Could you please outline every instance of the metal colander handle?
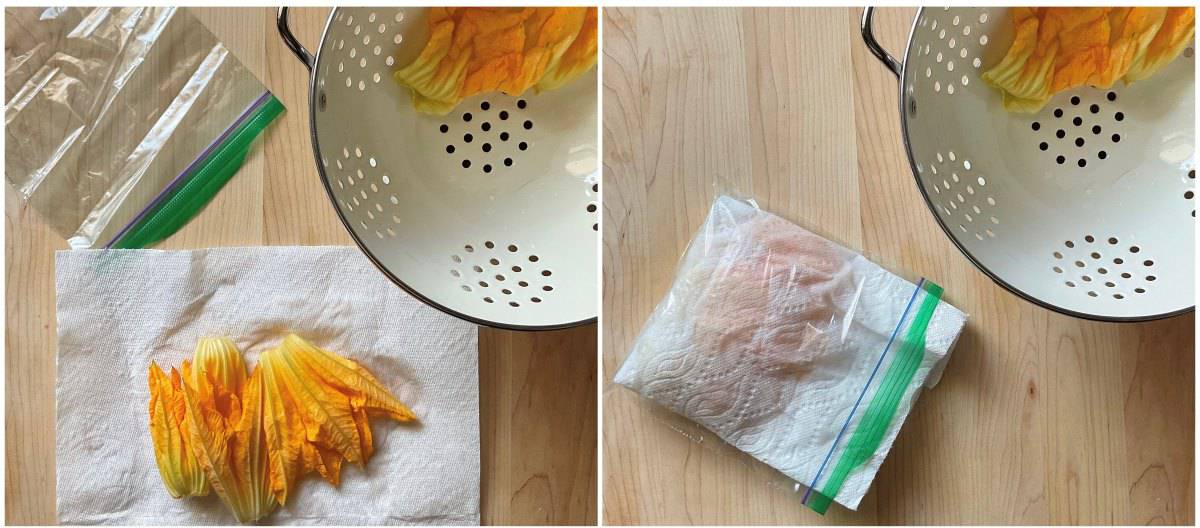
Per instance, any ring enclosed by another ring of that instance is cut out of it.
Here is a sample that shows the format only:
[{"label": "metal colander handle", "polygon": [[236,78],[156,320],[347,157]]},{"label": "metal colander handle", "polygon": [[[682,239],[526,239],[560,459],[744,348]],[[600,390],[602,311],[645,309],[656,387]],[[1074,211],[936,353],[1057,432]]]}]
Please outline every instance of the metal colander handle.
[{"label": "metal colander handle", "polygon": [[863,13],[861,21],[861,33],[867,47],[875,57],[885,64],[892,73],[899,79],[901,72],[901,64],[881,46],[873,34],[872,23],[872,19],[874,7],[865,7]]},{"label": "metal colander handle", "polygon": [[280,7],[277,14],[277,27],[285,44],[307,68],[311,72],[314,65],[314,61],[313,57],[309,51],[301,45],[292,32],[288,24],[288,7]]}]

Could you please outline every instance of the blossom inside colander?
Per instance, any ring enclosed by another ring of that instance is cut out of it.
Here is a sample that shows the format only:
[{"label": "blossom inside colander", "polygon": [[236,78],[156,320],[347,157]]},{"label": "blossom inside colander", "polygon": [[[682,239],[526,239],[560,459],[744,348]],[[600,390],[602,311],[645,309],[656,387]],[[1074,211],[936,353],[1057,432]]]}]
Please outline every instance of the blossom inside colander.
[{"label": "blossom inside colander", "polygon": [[495,92],[467,98],[446,117],[414,112],[407,89],[394,82],[392,73],[417,57],[428,37],[424,8],[338,8],[332,13],[316,55],[311,92],[314,142],[322,174],[338,213],[358,244],[390,278],[427,302],[456,315],[482,324],[521,329],[556,328],[595,319],[598,295],[598,215],[597,77],[595,69],[557,90],[512,97]]},{"label": "blossom inside colander", "polygon": [[[1010,113],[1003,108],[1000,92],[982,82],[979,75],[1002,58],[1014,35],[1006,8],[924,8],[918,12],[900,70],[900,113],[911,164],[930,209],[951,239],[980,269],[1017,294],[1055,310],[1077,316],[1109,320],[1138,320],[1168,316],[1194,308],[1194,204],[1195,144],[1194,52],[1190,48],[1153,77],[1128,85],[1121,81],[1107,89],[1085,87],[1058,94],[1037,114]],[[869,13],[864,16],[864,34],[869,37]]]}]

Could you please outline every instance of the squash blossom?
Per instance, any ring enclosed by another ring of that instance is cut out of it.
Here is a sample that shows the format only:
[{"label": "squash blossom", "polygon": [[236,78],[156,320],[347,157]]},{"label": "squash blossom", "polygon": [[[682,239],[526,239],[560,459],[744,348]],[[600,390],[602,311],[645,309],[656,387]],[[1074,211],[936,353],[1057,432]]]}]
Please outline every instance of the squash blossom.
[{"label": "squash blossom", "polygon": [[594,65],[597,59],[598,10],[594,7],[524,8],[497,7],[430,8],[428,20],[430,37],[417,59],[394,73],[396,81],[412,90],[412,100],[417,111],[441,115],[448,113],[463,99],[479,93],[497,91],[516,97],[533,87],[540,91],[555,89],[578,77]]},{"label": "squash blossom", "polygon": [[981,76],[986,83],[1003,91],[1004,105],[1008,111],[1031,113],[1039,111],[1054,94],[1085,85],[1103,89],[1110,87],[1119,79],[1129,83],[1149,77],[1170,62],[1193,40],[1195,11],[1193,7],[1013,7],[1009,11],[1015,32],[1013,43],[1002,60]]},{"label": "squash blossom", "polygon": [[244,362],[234,343],[226,338],[205,338],[198,343],[192,362],[184,361],[181,372],[173,369],[169,379],[155,363],[149,369],[151,432],[160,473],[169,492],[176,498],[205,495],[212,488],[241,523],[257,521],[284,503],[300,477],[315,472],[337,487],[343,461],[363,466],[374,451],[368,415],[383,415],[404,423],[415,420],[415,415],[362,366],[289,333],[278,347],[264,352],[248,379]]},{"label": "squash blossom", "polygon": [[150,429],[158,468],[164,484],[171,496],[177,498],[208,495],[210,489],[206,478],[190,449],[189,444],[182,388],[182,379],[178,370],[172,367],[169,379],[157,364],[152,363],[149,368],[150,416]]}]

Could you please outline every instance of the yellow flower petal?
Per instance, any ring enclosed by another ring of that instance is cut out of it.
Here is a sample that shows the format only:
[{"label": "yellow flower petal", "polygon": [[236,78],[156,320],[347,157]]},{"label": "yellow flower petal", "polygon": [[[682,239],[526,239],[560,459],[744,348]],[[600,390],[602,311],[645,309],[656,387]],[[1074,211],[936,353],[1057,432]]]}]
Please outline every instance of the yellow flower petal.
[{"label": "yellow flower petal", "polygon": [[[245,399],[229,394],[224,387],[216,383],[212,374],[198,377],[196,390],[184,383],[183,389],[191,448],[214,490],[239,521],[244,523],[258,520],[270,513],[276,505],[269,481],[265,437],[262,425],[262,394],[261,376],[257,370],[243,388]],[[223,413],[220,402],[229,402],[229,413]],[[213,397],[206,399],[201,397],[206,394]]]},{"label": "yellow flower petal", "polygon": [[1135,59],[1124,77],[1126,82],[1132,82],[1146,78],[1152,75],[1176,57],[1193,41],[1195,21],[1195,7],[1170,7],[1167,11],[1159,30],[1147,47],[1144,53]]},{"label": "yellow flower petal", "polygon": [[295,334],[289,334],[283,341],[281,348],[286,354],[290,354],[313,375],[329,386],[336,388],[338,392],[349,395],[353,409],[365,409],[373,413],[381,413],[387,415],[400,422],[408,422],[416,418],[412,411],[395,397],[367,370],[353,361],[315,346]]},{"label": "yellow flower petal", "polygon": [[270,371],[272,376],[282,381],[288,395],[293,399],[305,431],[306,441],[327,447],[337,452],[353,464],[363,462],[360,439],[351,412],[350,399],[336,390],[323,385],[308,375],[297,359],[280,347],[266,352],[259,359],[260,368]]},{"label": "yellow flower petal", "polygon": [[[217,338],[201,338],[198,342],[194,352],[192,364],[195,371],[194,375],[199,377],[211,374],[214,380],[229,392],[235,394],[240,393],[246,378],[246,367],[242,354],[231,340],[225,337]],[[192,384],[198,384],[197,379],[192,379]]]},{"label": "yellow flower petal", "polygon": [[[428,18],[430,37],[421,53],[414,61],[395,72],[394,76],[398,83],[411,89],[414,106],[418,111],[443,115],[453,109],[461,100],[476,94],[497,91],[517,97],[541,81],[550,72],[555,72],[540,89],[545,90],[560,86],[584,71],[595,61],[595,8],[573,7],[551,8],[470,7],[431,9]],[[583,27],[585,20],[591,20],[591,31]]]},{"label": "yellow flower petal", "polygon": [[1194,8],[1132,7],[1055,7],[1051,8],[1010,8],[1010,17],[1016,31],[1013,42],[1003,59],[984,73],[981,79],[1003,92],[1005,109],[1017,112],[1037,112],[1054,94],[1085,85],[1108,89],[1118,78],[1130,82],[1147,77],[1169,62],[1183,50],[1194,34]]},{"label": "yellow flower petal", "polygon": [[307,444],[304,425],[293,398],[276,372],[270,365],[271,356],[279,353],[275,350],[270,350],[261,354],[258,370],[262,371],[264,390],[264,426],[269,455],[271,486],[277,500],[281,505],[285,504],[289,493],[298,477],[305,473],[302,467],[303,446]]},{"label": "yellow flower petal", "polygon": [[588,7],[587,12],[580,29],[568,48],[557,62],[552,63],[540,81],[536,85],[538,91],[547,91],[556,89],[574,80],[593,67],[597,61],[598,39],[598,7]]},{"label": "yellow flower petal", "polygon": [[164,484],[173,498],[208,495],[210,489],[206,478],[188,444],[188,437],[180,373],[172,368],[169,380],[157,364],[151,363],[148,374],[148,384],[151,397],[149,405],[150,427],[157,465]]}]

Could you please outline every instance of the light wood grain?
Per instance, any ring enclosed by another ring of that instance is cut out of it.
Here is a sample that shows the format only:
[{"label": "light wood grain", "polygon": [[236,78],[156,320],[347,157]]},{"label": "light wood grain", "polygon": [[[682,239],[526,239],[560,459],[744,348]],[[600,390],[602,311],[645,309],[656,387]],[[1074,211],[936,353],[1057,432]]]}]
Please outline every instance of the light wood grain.
[{"label": "light wood grain", "polygon": [[[481,492],[483,522],[491,524],[596,524],[596,325],[576,329],[540,334],[480,329]],[[236,176],[195,220],[158,247],[169,249],[254,245],[347,245],[351,243],[330,205],[316,173],[308,129],[307,71],[282,44],[275,29],[274,8],[190,9],[283,103],[288,111],[274,123]],[[55,351],[53,250],[66,249],[66,243],[43,224],[35,212],[21,205],[12,189],[6,186],[6,353],[5,357],[6,401],[6,523],[11,524],[52,524],[55,520],[54,409]],[[292,28],[302,43],[315,47],[329,11],[325,8],[293,9]]]},{"label": "light wood grain", "polygon": [[[608,524],[1072,524],[1194,524],[1194,314],[1146,324],[1108,324],[1077,320],[1033,306],[1004,291],[971,266],[946,239],[923,204],[906,162],[898,120],[896,79],[862,46],[858,30],[860,9],[607,9],[604,14],[604,381],[604,519]],[[662,424],[658,413],[633,393],[609,383],[639,329],[671,281],[677,259],[718,192],[756,199],[760,206],[852,248],[905,277],[928,276],[946,287],[947,300],[972,315],[939,386],[921,397],[858,513],[834,506],[824,518],[806,510],[793,492],[779,490],[758,466],[695,442]],[[902,50],[915,10],[883,8],[876,17],[876,32],[886,49]]]}]

